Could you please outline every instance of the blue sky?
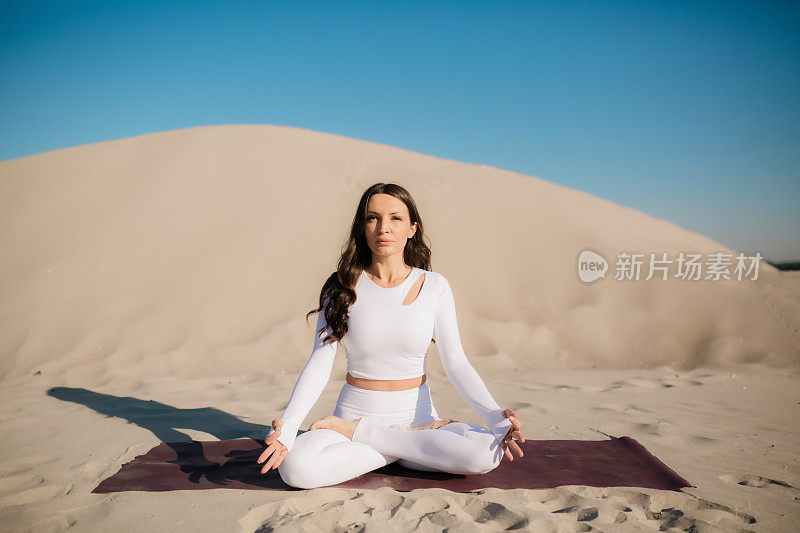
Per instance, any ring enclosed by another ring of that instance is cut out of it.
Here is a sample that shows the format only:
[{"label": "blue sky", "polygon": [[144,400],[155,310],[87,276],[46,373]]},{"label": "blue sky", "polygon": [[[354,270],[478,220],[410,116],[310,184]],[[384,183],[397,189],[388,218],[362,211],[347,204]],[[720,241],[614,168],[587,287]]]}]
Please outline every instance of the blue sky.
[{"label": "blue sky", "polygon": [[800,260],[800,38],[800,2],[677,1],[431,2],[107,2],[3,2],[0,12],[0,161],[53,149],[199,125],[248,123],[295,126],[383,143],[431,155],[517,171],[585,191],[707,235],[733,249],[779,261]]}]

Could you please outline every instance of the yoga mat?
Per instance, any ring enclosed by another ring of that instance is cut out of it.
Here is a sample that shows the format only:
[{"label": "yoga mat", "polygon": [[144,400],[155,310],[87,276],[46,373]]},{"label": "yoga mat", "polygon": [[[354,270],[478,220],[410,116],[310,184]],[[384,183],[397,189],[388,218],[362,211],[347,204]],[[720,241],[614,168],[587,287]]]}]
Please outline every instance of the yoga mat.
[{"label": "yoga mat", "polygon": [[[387,486],[402,492],[422,488],[442,488],[457,492],[465,492],[490,487],[505,489],[521,488],[534,489],[552,488],[561,485],[581,485],[601,487],[623,486],[673,490],[692,485],[656,458],[634,439],[624,436],[600,441],[558,440],[527,440],[519,444],[525,456],[514,455],[514,461],[503,458],[499,466],[487,474],[465,475],[411,470],[394,463],[334,486],[344,488],[371,489]],[[122,466],[119,471],[101,482],[92,492],[196,490],[219,488],[243,489],[300,490],[285,484],[276,469],[261,475],[262,465],[255,462],[265,447],[264,440],[246,439],[217,441],[194,441],[160,444]]]}]

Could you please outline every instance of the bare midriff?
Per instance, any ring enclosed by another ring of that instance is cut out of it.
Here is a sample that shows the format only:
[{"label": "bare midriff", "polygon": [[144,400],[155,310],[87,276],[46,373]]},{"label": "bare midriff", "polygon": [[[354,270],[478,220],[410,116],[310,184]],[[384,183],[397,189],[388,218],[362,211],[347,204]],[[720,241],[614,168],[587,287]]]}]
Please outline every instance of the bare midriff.
[{"label": "bare midriff", "polygon": [[407,390],[418,387],[425,383],[426,379],[426,374],[413,378],[397,380],[378,380],[353,377],[348,371],[346,378],[347,383],[360,388],[372,390],[391,391]]}]

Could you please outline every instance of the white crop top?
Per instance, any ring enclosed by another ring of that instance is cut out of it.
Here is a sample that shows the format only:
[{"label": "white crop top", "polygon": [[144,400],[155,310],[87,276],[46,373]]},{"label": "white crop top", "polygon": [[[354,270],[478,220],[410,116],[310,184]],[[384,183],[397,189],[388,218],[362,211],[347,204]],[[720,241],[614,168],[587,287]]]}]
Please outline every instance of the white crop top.
[{"label": "white crop top", "polygon": [[[452,290],[446,278],[441,274],[414,267],[408,277],[398,286],[389,288],[378,286],[363,270],[355,286],[357,300],[348,310],[348,331],[339,342],[345,347],[347,356],[347,371],[356,378],[395,380],[419,377],[426,373],[426,354],[433,336],[447,377],[463,397],[475,408],[499,442],[506,434],[511,425],[464,353],[460,339]],[[338,343],[322,344],[322,340],[330,331],[322,309],[318,315],[316,332],[325,327],[324,332],[316,336],[311,355],[296,383],[282,417],[283,425],[278,440],[291,450],[299,428],[310,410],[318,399],[330,378]],[[424,273],[425,277],[421,290],[414,301],[404,307],[402,303],[414,282]],[[274,431],[271,427],[267,435]]]}]

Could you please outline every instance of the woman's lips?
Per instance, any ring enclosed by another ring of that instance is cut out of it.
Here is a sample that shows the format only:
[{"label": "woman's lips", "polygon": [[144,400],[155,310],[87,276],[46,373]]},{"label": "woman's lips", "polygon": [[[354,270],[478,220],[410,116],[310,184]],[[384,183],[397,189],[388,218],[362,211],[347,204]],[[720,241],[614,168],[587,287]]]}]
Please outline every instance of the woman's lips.
[{"label": "woman's lips", "polygon": [[393,241],[378,241],[378,244],[389,244]]}]

